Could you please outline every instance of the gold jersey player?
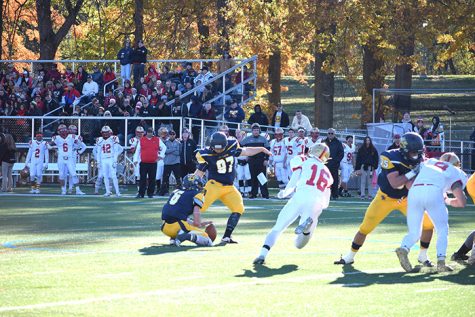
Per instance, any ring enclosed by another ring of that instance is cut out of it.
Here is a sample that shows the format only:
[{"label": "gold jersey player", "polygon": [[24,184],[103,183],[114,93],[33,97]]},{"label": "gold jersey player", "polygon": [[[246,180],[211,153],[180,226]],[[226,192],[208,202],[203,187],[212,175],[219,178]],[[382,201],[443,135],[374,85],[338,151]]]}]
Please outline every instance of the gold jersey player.
[{"label": "gold jersey player", "polygon": [[204,189],[204,203],[201,209],[202,213],[217,200],[221,200],[222,203],[230,209],[231,213],[228,219],[226,229],[221,242],[222,244],[233,243],[238,243],[232,239],[231,235],[244,211],[244,206],[242,196],[233,184],[235,177],[235,172],[234,168],[236,158],[240,156],[253,156],[259,153],[264,153],[271,156],[270,151],[263,147],[245,147],[241,148],[236,140],[228,140],[225,134],[216,131],[211,137],[209,148],[204,149],[197,152],[196,156],[198,163],[198,168],[194,174],[202,178],[207,170],[208,172],[208,180]]},{"label": "gold jersey player", "polygon": [[[422,159],[423,147],[423,140],[417,133],[409,132],[402,136],[400,144],[400,149],[396,149],[383,152],[380,157],[381,172],[378,177],[378,182],[379,190],[366,211],[363,221],[353,240],[350,252],[339,260],[335,261],[334,264],[350,264],[354,263],[354,257],[364,242],[367,235],[373,231],[393,210],[397,210],[406,215],[407,209],[407,197],[410,186],[420,167],[419,165]],[[419,262],[426,266],[434,266],[427,257],[427,252],[433,231],[433,224],[425,212],[423,219],[423,229],[420,241],[420,253],[418,258]]]}]

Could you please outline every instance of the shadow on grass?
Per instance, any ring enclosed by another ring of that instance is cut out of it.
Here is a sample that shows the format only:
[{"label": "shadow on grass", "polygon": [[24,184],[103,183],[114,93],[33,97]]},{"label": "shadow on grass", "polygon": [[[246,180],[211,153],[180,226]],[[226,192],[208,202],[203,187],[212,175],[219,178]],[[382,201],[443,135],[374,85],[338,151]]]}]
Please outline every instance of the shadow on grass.
[{"label": "shadow on grass", "polygon": [[270,268],[264,265],[255,265],[253,269],[254,270],[251,270],[245,269],[243,273],[239,275],[234,276],[236,277],[242,277],[255,278],[253,277],[262,278],[271,277],[277,275],[282,275],[294,272],[294,271],[298,270],[298,266],[293,264],[289,265],[283,265],[282,267],[278,268]]},{"label": "shadow on grass", "polygon": [[206,247],[193,245],[189,246],[183,246],[177,247],[172,245],[164,244],[160,244],[158,245],[154,245],[137,250],[142,254],[140,255],[157,255],[169,253],[185,252],[190,250],[199,249],[199,251],[211,251],[217,247]]},{"label": "shadow on grass", "polygon": [[428,268],[418,268],[421,270],[419,273],[393,272],[388,273],[384,272],[380,273],[367,273],[356,269],[351,265],[344,265],[342,271],[344,276],[338,278],[329,284],[340,285],[346,287],[364,287],[376,284],[402,284],[421,283],[432,282],[436,280],[440,280],[462,285],[471,285],[475,284],[475,267],[467,266],[448,274],[436,274],[437,272],[435,268],[428,270],[424,270]]}]

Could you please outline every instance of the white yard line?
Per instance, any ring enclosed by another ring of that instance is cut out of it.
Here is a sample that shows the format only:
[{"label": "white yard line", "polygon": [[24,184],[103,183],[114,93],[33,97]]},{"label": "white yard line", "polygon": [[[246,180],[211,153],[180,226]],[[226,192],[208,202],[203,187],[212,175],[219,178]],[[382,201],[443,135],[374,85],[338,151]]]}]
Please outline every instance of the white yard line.
[{"label": "white yard line", "polygon": [[375,270],[364,272],[360,271],[350,272],[345,274],[341,273],[336,273],[318,274],[287,278],[275,280],[265,279],[259,279],[255,278],[250,281],[224,284],[213,284],[209,285],[192,287],[188,286],[181,289],[163,289],[125,294],[111,294],[98,297],[92,297],[83,299],[51,302],[20,306],[14,306],[0,307],[0,312],[8,312],[26,310],[33,310],[44,309],[63,306],[73,306],[91,304],[108,301],[124,300],[158,296],[170,296],[178,294],[181,296],[185,293],[194,293],[207,290],[213,290],[234,289],[238,287],[244,287],[258,285],[268,285],[284,283],[306,283],[311,280],[322,280],[339,278],[345,275],[384,273],[390,273],[401,272],[400,268],[393,268],[382,270]]}]

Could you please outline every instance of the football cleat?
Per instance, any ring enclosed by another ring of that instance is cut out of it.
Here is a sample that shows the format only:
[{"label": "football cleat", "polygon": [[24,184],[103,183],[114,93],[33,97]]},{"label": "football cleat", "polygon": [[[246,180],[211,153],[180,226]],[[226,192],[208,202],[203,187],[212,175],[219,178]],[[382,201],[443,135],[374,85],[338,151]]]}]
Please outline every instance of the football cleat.
[{"label": "football cleat", "polygon": [[122,197],[122,196],[119,192],[118,194],[117,192],[116,197]]},{"label": "football cleat", "polygon": [[234,240],[230,237],[223,237],[220,244],[222,245],[229,244],[237,244],[238,242]]},{"label": "football cleat", "polygon": [[107,192],[102,196],[105,197],[110,197],[112,194],[113,193]]},{"label": "football cleat", "polygon": [[173,240],[175,241],[175,245],[176,247],[180,247],[181,245],[181,241],[178,239]]},{"label": "football cleat", "polygon": [[427,259],[428,260],[423,261],[419,260],[417,261],[424,267],[433,267],[435,266],[432,261],[431,261]]},{"label": "football cleat", "polygon": [[451,272],[455,270],[451,267],[452,266],[446,265],[445,260],[439,260],[437,263],[437,271],[438,273]]},{"label": "football cleat", "polygon": [[72,189],[70,189],[66,192],[69,194],[72,194],[73,193]]},{"label": "football cleat", "polygon": [[353,264],[354,262],[354,260],[346,260],[341,257],[339,260],[334,261],[334,264],[337,265],[346,265]]},{"label": "football cleat", "polygon": [[175,239],[171,238],[170,237],[169,244],[171,246],[175,246]]},{"label": "football cleat", "polygon": [[253,264],[257,265],[261,265],[265,263],[265,257],[261,256],[258,256],[255,260],[254,258]]},{"label": "football cleat", "polygon": [[66,195],[66,190],[62,190],[61,193],[61,195]]},{"label": "football cleat", "polygon": [[465,261],[469,259],[469,256],[455,252],[451,257],[451,260],[454,261]]},{"label": "football cleat", "polygon": [[471,255],[468,259],[467,263],[470,265],[475,265],[475,255]]},{"label": "football cleat", "polygon": [[313,219],[310,217],[308,217],[303,223],[296,227],[295,231],[295,234],[299,234],[308,233],[308,232],[310,228],[313,223]]},{"label": "football cleat", "polygon": [[78,188],[76,188],[76,195],[87,195],[83,192]]},{"label": "football cleat", "polygon": [[31,194],[35,194],[36,193],[36,189],[31,189],[29,193]]},{"label": "football cleat", "polygon": [[405,248],[400,247],[395,250],[402,268],[407,272],[411,272],[413,269],[413,268],[408,258],[408,255],[409,251]]}]

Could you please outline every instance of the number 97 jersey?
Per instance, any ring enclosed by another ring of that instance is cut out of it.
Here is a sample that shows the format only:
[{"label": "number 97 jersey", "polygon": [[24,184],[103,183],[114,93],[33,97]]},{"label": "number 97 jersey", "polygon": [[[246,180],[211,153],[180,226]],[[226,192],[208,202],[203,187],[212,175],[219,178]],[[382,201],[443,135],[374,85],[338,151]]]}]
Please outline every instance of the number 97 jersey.
[{"label": "number 97 jersey", "polygon": [[228,140],[228,144],[223,152],[217,153],[210,149],[200,150],[196,155],[198,163],[198,170],[205,172],[208,169],[208,180],[214,180],[224,185],[233,185],[235,177],[234,161],[236,157],[240,156],[242,150],[237,141],[233,140]]}]

